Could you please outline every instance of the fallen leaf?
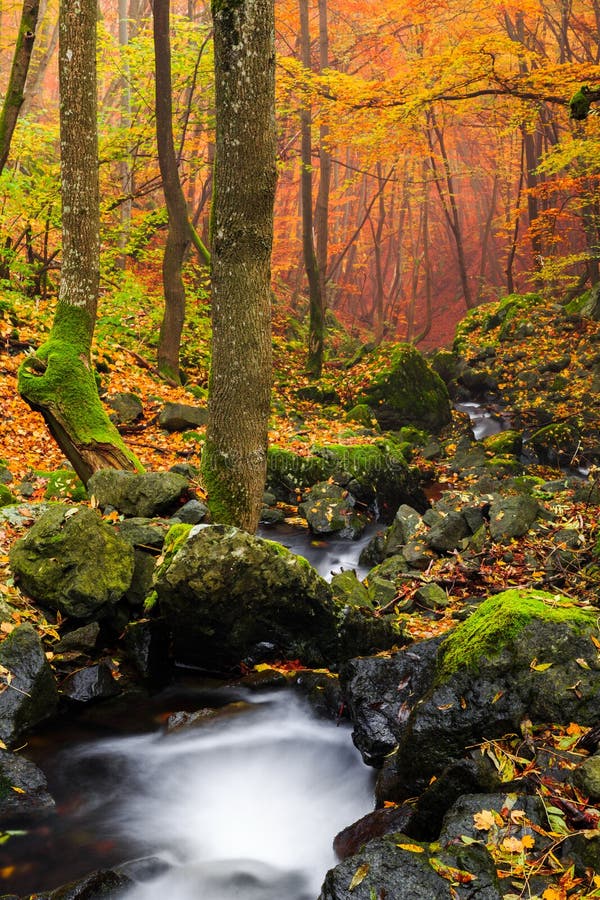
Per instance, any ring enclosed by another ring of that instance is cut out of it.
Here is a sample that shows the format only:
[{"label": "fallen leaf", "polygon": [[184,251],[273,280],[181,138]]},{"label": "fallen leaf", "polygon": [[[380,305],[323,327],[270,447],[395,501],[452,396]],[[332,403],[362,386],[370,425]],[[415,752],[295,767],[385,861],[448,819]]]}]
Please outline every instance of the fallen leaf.
[{"label": "fallen leaf", "polygon": [[396,846],[404,850],[415,853],[421,853],[425,852],[424,848],[417,844],[407,843],[400,843],[396,845]]},{"label": "fallen leaf", "polygon": [[493,810],[483,810],[474,814],[473,819],[475,830],[488,831],[497,824]]},{"label": "fallen leaf", "polygon": [[369,872],[370,868],[370,864],[364,863],[359,866],[353,876],[349,885],[348,890],[351,891],[361,884]]}]

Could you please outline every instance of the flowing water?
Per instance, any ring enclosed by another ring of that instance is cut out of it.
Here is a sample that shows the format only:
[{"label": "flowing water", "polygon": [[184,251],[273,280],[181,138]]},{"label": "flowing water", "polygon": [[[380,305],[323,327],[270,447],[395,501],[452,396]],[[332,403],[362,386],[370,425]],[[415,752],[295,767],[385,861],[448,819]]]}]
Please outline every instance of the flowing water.
[{"label": "flowing water", "polygon": [[[54,854],[76,852],[83,834],[92,834],[97,845],[111,846],[109,863],[138,860],[124,870],[139,882],[126,896],[131,900],[315,900],[327,869],[336,864],[331,843],[337,832],[373,808],[372,774],[353,747],[348,727],[316,719],[295,697],[285,690],[253,701],[245,710],[213,720],[178,732],[106,739],[66,751],[60,763],[61,778],[78,797],[74,811],[68,812],[71,850],[57,849]],[[36,889],[55,886],[48,871]],[[88,860],[87,871],[99,865]]]}]

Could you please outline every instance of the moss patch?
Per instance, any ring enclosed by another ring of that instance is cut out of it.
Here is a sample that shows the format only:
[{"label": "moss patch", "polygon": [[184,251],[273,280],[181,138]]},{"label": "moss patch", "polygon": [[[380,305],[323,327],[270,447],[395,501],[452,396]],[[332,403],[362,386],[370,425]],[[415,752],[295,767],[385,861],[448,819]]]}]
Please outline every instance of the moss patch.
[{"label": "moss patch", "polygon": [[512,589],[488,598],[466,622],[455,629],[441,645],[437,679],[442,681],[463,667],[476,671],[478,662],[482,657],[493,658],[522,631],[525,626],[536,618],[554,622],[572,623],[574,630],[593,625],[597,617],[597,613],[573,605],[572,601],[558,595],[552,595],[542,591]]}]

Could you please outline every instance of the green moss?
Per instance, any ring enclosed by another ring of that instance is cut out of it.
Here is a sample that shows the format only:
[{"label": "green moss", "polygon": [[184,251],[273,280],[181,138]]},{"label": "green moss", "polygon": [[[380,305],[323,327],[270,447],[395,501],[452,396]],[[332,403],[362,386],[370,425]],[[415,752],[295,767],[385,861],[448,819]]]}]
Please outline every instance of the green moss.
[{"label": "green moss", "polygon": [[37,475],[47,479],[47,484],[44,496],[45,499],[61,499],[67,497],[76,501],[84,501],[88,500],[86,488],[76,474],[76,473],[70,470],[59,470],[52,472],[36,472]]},{"label": "green moss", "polygon": [[365,402],[372,406],[380,424],[384,425],[383,414],[385,413],[386,427],[396,428],[411,424],[435,431],[451,421],[451,409],[447,389],[441,378],[430,367],[421,353],[411,344],[400,344],[383,348],[373,357],[377,368],[361,402]]},{"label": "green moss", "polygon": [[15,503],[16,499],[9,489],[4,484],[0,483],[0,507],[7,506]]},{"label": "green moss", "polygon": [[345,416],[346,421],[354,422],[367,428],[373,428],[376,424],[371,408],[366,404],[357,404]]},{"label": "green moss", "polygon": [[28,357],[18,371],[18,390],[22,397],[36,410],[50,412],[57,420],[74,445],[78,447],[109,446],[116,448],[139,472],[144,469],[133,453],[127,448],[114,424],[109,419],[99,398],[94,371],[90,364],[90,336],[92,328],[86,309],[59,303],[53,327],[48,341],[41,346],[35,355]]},{"label": "green moss", "polygon": [[566,598],[541,591],[512,589],[488,598],[466,622],[455,629],[441,644],[437,676],[438,682],[444,680],[457,671],[464,668],[476,670],[480,658],[494,658],[536,617],[553,622],[572,623],[574,629],[583,626],[589,626],[596,621],[597,612],[581,609]]}]

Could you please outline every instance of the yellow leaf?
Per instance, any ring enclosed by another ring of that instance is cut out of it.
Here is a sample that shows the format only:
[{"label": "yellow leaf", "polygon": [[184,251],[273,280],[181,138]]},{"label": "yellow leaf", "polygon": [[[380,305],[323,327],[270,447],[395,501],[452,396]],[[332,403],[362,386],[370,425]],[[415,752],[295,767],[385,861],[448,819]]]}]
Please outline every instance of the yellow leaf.
[{"label": "yellow leaf", "polygon": [[396,846],[404,850],[415,853],[424,853],[424,848],[417,844],[407,843],[400,843],[396,845]]},{"label": "yellow leaf", "polygon": [[504,694],[504,690],[503,692],[502,690],[497,692],[492,700],[492,704],[496,703]]},{"label": "yellow leaf", "polygon": [[535,840],[533,836],[529,834],[525,834],[521,839],[522,844],[524,849],[528,850],[533,848],[535,844]]},{"label": "yellow leaf", "polygon": [[503,849],[510,853],[518,853],[522,852],[524,848],[522,840],[515,837],[506,837],[502,842],[502,849]]},{"label": "yellow leaf", "polygon": [[544,900],[565,900],[566,894],[564,891],[559,888],[555,887],[550,887],[545,889],[542,896]]},{"label": "yellow leaf", "polygon": [[530,664],[530,669],[540,672],[546,671],[548,669],[553,665],[551,662],[543,663],[538,664],[535,658]]},{"label": "yellow leaf", "polygon": [[364,863],[359,866],[353,876],[349,885],[348,890],[351,891],[355,889],[359,885],[360,885],[367,875],[370,869],[370,865],[368,863]]},{"label": "yellow leaf", "polygon": [[12,623],[7,621],[0,624],[0,631],[5,634],[9,634],[13,631],[16,626]]},{"label": "yellow leaf", "polygon": [[584,669],[589,670],[590,668],[589,664],[587,662],[584,658],[577,658],[576,661],[579,666]]},{"label": "yellow leaf", "polygon": [[16,786],[12,786],[12,790],[17,793],[20,794],[25,794],[26,792],[25,790],[21,788]]},{"label": "yellow leaf", "polygon": [[489,831],[496,823],[495,817],[493,811],[489,810],[482,810],[482,811],[474,814],[473,819],[475,830]]}]

